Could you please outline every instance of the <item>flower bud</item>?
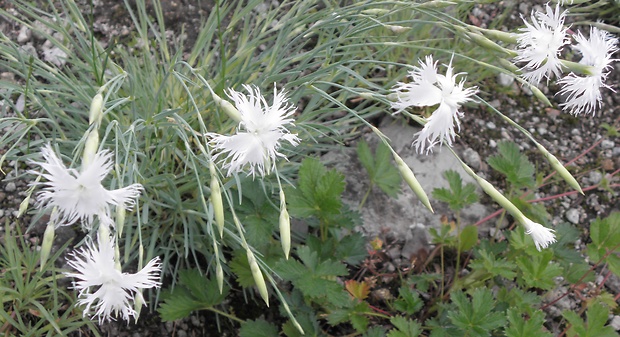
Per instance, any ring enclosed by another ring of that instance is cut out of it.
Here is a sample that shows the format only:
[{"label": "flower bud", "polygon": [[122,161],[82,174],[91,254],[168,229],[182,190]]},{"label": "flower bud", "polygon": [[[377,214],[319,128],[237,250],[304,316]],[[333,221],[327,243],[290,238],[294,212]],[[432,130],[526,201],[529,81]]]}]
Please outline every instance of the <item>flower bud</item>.
[{"label": "flower bud", "polygon": [[[55,235],[55,223],[50,220],[47,225],[46,229],[44,233],[40,254],[40,270],[42,271],[49,257],[53,243]],[[55,209],[51,212],[53,213],[57,210]]]},{"label": "flower bud", "polygon": [[218,258],[216,256],[217,261],[216,262],[216,279],[218,286],[218,288],[221,295],[223,292],[223,286],[224,276],[222,267],[220,262]]},{"label": "flower bud", "polygon": [[468,174],[474,178],[482,189],[488,195],[503,208],[509,213],[521,224],[526,228],[526,234],[531,235],[539,252],[543,248],[547,248],[551,243],[555,242],[554,230],[545,227],[529,219],[511,202],[491,184],[489,182],[475,174],[466,164],[461,161],[462,166]]},{"label": "flower bud", "polygon": [[420,184],[416,178],[413,172],[397,153],[393,151],[393,156],[400,174],[412,190],[417,196],[423,204],[426,207],[432,212],[434,213],[428,197]]},{"label": "flower bud", "polygon": [[290,220],[290,218],[286,206],[285,196],[284,192],[280,189],[280,209],[279,226],[281,243],[286,259],[288,259],[291,245]]},{"label": "flower bud", "polygon": [[103,116],[103,98],[102,94],[98,93],[93,98],[91,102],[90,108],[89,119],[89,125],[91,125],[95,123],[100,124]]},{"label": "flower bud", "polygon": [[505,54],[511,57],[516,57],[517,53],[509,49],[503,47],[499,45],[485,36],[481,34],[472,32],[468,32],[467,35],[472,41],[485,48],[489,50],[493,50],[503,54]]},{"label": "flower bud", "polygon": [[223,232],[225,223],[224,216],[224,210],[223,203],[219,181],[218,182],[216,171],[213,162],[210,162],[209,165],[211,176],[211,181],[210,185],[211,191],[211,202],[213,206],[214,212],[215,221],[219,231],[220,237],[223,237]]},{"label": "flower bud", "polygon": [[125,207],[121,204],[120,204],[116,206],[116,219],[115,224],[116,222],[116,228],[118,235],[119,239],[122,235],[123,229],[126,216],[126,211]]},{"label": "flower bud", "polygon": [[26,212],[29,205],[30,195],[28,195],[20,204],[20,205],[17,217],[19,218],[20,217]]},{"label": "flower bud", "polygon": [[97,129],[92,129],[89,133],[86,141],[82,157],[82,167],[84,168],[88,166],[92,161],[97,152],[99,144],[99,135]]},{"label": "flower bud", "polygon": [[369,15],[383,15],[389,13],[389,10],[385,9],[376,8],[372,8],[370,9],[366,9],[361,11],[362,14]]},{"label": "flower bud", "polygon": [[583,195],[584,193],[576,179],[572,175],[560,162],[556,157],[547,150],[540,144],[536,142],[537,147],[542,153],[555,171],[573,188],[578,191]]},{"label": "flower bud", "polygon": [[246,251],[247,256],[251,272],[260,295],[265,302],[268,307],[269,305],[269,297],[266,285],[261,271],[251,250],[248,248]]},{"label": "flower bud", "polygon": [[222,98],[213,92],[211,92],[214,100],[216,104],[220,106],[220,107],[229,117],[237,122],[239,122],[242,120],[240,112],[236,109],[234,105],[227,101],[222,99]]}]

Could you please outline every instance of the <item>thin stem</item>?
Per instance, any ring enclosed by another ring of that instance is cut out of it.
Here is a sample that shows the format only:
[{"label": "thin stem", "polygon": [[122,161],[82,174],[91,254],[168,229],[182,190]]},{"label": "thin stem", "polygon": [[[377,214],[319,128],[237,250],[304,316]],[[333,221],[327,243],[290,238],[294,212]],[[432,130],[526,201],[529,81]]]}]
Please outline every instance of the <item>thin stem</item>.
[{"label": "thin stem", "polygon": [[210,306],[211,307],[207,307],[203,308],[203,309],[211,311],[219,315],[221,315],[237,322],[241,324],[245,323],[245,321],[231,314],[229,314],[225,312]]},{"label": "thin stem", "polygon": [[361,201],[359,207],[358,205],[358,210],[361,210],[363,207],[371,191],[374,184],[375,183],[371,182],[364,196]]}]

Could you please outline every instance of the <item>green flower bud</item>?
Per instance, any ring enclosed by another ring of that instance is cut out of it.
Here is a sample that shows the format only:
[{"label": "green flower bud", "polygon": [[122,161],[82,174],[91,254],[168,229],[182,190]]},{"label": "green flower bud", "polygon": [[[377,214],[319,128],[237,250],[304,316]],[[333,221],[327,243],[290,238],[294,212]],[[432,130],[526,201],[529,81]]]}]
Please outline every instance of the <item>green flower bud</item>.
[{"label": "green flower bud", "polygon": [[241,122],[241,115],[234,105],[227,101],[222,99],[222,98],[213,92],[212,91],[212,95],[215,102],[229,117],[237,122]]},{"label": "green flower bud", "polygon": [[583,195],[584,193],[576,179],[572,175],[561,163],[554,155],[549,152],[540,144],[536,142],[537,147],[542,153],[555,171],[572,187]]},{"label": "green flower bud", "polygon": [[20,204],[20,205],[17,217],[19,218],[20,217],[26,212],[29,205],[30,195],[28,195]]},{"label": "green flower bud", "polygon": [[98,93],[93,98],[91,102],[89,117],[89,125],[91,125],[95,123],[100,124],[103,116],[103,98],[102,94]]},{"label": "green flower bud", "polygon": [[264,278],[262,273],[252,252],[249,248],[246,251],[247,256],[251,272],[260,295],[265,302],[269,308],[269,297],[268,292]]},{"label": "green flower bud", "polygon": [[223,284],[224,278],[223,269],[220,262],[219,261],[219,260],[216,256],[217,261],[216,262],[216,279],[218,286],[218,288],[221,295],[223,292]]},{"label": "green flower bud", "polygon": [[417,196],[423,204],[426,207],[432,212],[434,213],[428,197],[420,184],[416,178],[413,172],[397,153],[393,151],[393,156],[400,174],[412,190]]},{"label": "green flower bud", "polygon": [[99,144],[99,135],[97,129],[92,129],[89,133],[86,141],[82,157],[82,167],[84,168],[88,166],[92,161],[97,152]]},{"label": "green flower bud", "polygon": [[210,200],[213,206],[214,212],[215,221],[219,231],[220,237],[223,237],[223,232],[225,223],[223,202],[220,185],[218,181],[214,164],[210,161],[209,168],[210,166],[211,180],[210,186],[211,190],[211,198]]},{"label": "green flower bud", "polygon": [[281,189],[280,192],[280,209],[279,226],[281,243],[286,259],[288,259],[290,251],[291,243],[290,220],[289,214],[286,207],[285,194]]},{"label": "green flower bud", "polygon": [[[41,247],[40,256],[40,270],[42,271],[49,257],[53,243],[55,235],[55,223],[49,221],[45,230]],[[55,208],[51,213],[57,212]]]},{"label": "green flower bud", "polygon": [[122,235],[125,220],[126,216],[126,211],[125,207],[121,204],[117,206],[116,207],[116,227],[118,234],[119,239]]}]

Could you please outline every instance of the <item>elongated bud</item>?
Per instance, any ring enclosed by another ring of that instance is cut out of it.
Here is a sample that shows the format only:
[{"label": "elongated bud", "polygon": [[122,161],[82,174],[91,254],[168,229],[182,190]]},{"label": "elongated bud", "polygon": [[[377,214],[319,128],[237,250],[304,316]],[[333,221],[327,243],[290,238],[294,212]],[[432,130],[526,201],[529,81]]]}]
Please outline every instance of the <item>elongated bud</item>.
[{"label": "elongated bud", "polygon": [[136,314],[134,317],[136,323],[139,317],[143,306],[146,304],[142,294],[142,291],[143,290],[139,289],[136,291],[136,295],[134,301],[134,312],[135,310]]},{"label": "elongated bud", "polygon": [[558,159],[540,144],[536,142],[536,145],[539,150],[545,157],[555,171],[573,188],[578,191],[583,195],[584,193],[576,179],[572,175],[561,163]]},{"label": "elongated bud", "polygon": [[361,11],[362,14],[369,15],[383,15],[389,13],[389,10],[385,9],[376,8],[372,8],[370,9],[366,9]]},{"label": "elongated bud", "polygon": [[475,179],[478,184],[487,195],[488,195],[495,201],[503,208],[516,218],[523,217],[522,212],[500,192],[491,184],[487,181],[476,174],[471,168],[461,161],[461,164],[463,168],[471,177]]},{"label": "elongated bud", "polygon": [[223,287],[224,275],[222,266],[218,259],[216,263],[216,279],[218,286],[218,288],[221,295],[223,292]]},{"label": "elongated bud", "polygon": [[517,53],[509,49],[503,47],[499,45],[485,36],[481,34],[473,32],[465,32],[466,36],[470,38],[474,42],[479,45],[487,49],[496,51],[500,53],[504,54],[510,57],[516,57]]},{"label": "elongated bud", "polygon": [[213,92],[211,92],[212,95],[215,102],[229,117],[237,122],[239,122],[242,120],[241,115],[234,105],[227,101],[222,99],[221,97]]},{"label": "elongated bud", "polygon": [[291,245],[290,220],[289,214],[286,207],[285,194],[281,189],[280,191],[280,209],[279,226],[281,243],[286,259],[288,259]]},{"label": "elongated bud", "polygon": [[398,169],[401,175],[406,182],[427,209],[434,213],[428,197],[419,182],[416,178],[413,172],[409,167],[396,152],[392,151],[392,153]]},{"label": "elongated bud", "polygon": [[487,29],[471,25],[466,26],[471,30],[476,31],[481,33],[485,36],[493,39],[511,44],[516,44],[518,41],[517,36],[519,35],[513,33],[507,32],[502,31],[494,29]]},{"label": "elongated bud", "polygon": [[120,204],[116,206],[116,227],[118,234],[119,239],[122,235],[123,230],[126,216],[126,211],[125,207],[121,204]]},{"label": "elongated bud", "polygon": [[466,164],[461,161],[462,166],[468,174],[474,178],[482,189],[488,195],[503,208],[512,215],[515,219],[517,221],[526,228],[526,234],[530,235],[534,240],[536,247],[540,252],[541,248],[547,248],[551,243],[555,242],[555,238],[554,231],[534,222],[528,218],[511,202],[491,184],[489,182],[475,174]]},{"label": "elongated bud", "polygon": [[91,102],[89,117],[89,125],[92,125],[94,123],[100,124],[103,116],[103,98],[102,94],[98,93],[93,98]]},{"label": "elongated bud", "polygon": [[[51,219],[47,225],[46,229],[44,233],[40,254],[40,270],[42,271],[49,257],[53,243],[55,235],[55,224]],[[55,208],[51,213],[57,212]]]},{"label": "elongated bud", "polygon": [[110,240],[110,234],[111,234],[108,226],[103,224],[100,224],[98,228],[98,242],[101,246],[109,244]]},{"label": "elongated bud", "polygon": [[398,34],[406,32],[410,30],[411,28],[398,25],[384,25],[386,28],[393,32]]},{"label": "elongated bud", "polygon": [[30,195],[28,195],[20,204],[20,205],[17,217],[19,218],[20,217],[27,211],[29,204],[30,199]]},{"label": "elongated bud", "polygon": [[269,298],[267,289],[262,272],[261,271],[251,250],[248,248],[246,251],[247,256],[252,275],[254,279],[255,283],[262,298],[265,302],[268,307],[269,305]]},{"label": "elongated bud", "polygon": [[295,328],[303,335],[304,333],[304,331],[300,324],[297,321],[291,311],[286,301],[282,299],[281,304],[289,316]]},{"label": "elongated bud", "polygon": [[82,168],[87,167],[93,160],[98,148],[99,144],[99,135],[97,129],[92,129],[89,133],[85,144],[84,151],[82,157]]},{"label": "elongated bud", "polygon": [[565,67],[569,69],[571,71],[575,73],[587,76],[592,76],[596,74],[596,68],[592,66],[576,62],[574,62],[566,60],[561,60],[561,64]]},{"label": "elongated bud", "polygon": [[210,162],[209,165],[211,176],[211,181],[210,185],[211,191],[211,197],[210,199],[213,206],[214,211],[214,215],[215,221],[219,231],[220,237],[223,237],[224,226],[225,224],[223,203],[220,185],[217,177],[217,173],[214,166],[213,162]]},{"label": "elongated bud", "polygon": [[545,105],[549,106],[553,106],[553,105],[549,100],[547,96],[537,87],[534,85],[529,85],[529,87],[528,87],[532,92],[535,97],[542,101]]}]

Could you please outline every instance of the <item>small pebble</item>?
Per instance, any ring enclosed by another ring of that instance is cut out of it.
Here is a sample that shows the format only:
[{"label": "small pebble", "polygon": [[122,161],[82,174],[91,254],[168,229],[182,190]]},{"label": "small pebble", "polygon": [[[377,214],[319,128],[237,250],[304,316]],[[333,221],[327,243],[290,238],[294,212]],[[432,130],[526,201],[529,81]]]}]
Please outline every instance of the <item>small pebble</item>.
[{"label": "small pebble", "polygon": [[612,157],[616,158],[619,157],[620,157],[620,147],[614,147],[612,150]]},{"label": "small pebble", "polygon": [[591,171],[589,175],[589,179],[591,184],[595,185],[601,182],[603,176],[602,173],[601,173],[597,171]]},{"label": "small pebble", "polygon": [[615,315],[611,320],[610,324],[609,324],[614,330],[619,331],[620,331],[620,315]]},{"label": "small pebble", "polygon": [[17,37],[17,42],[20,44],[24,44],[30,40],[32,35],[32,31],[26,26],[22,26],[20,29],[20,30]]},{"label": "small pebble", "polygon": [[5,189],[6,192],[12,192],[16,191],[16,184],[14,182],[10,182],[6,184]]},{"label": "small pebble", "polygon": [[615,144],[613,141],[605,139],[601,143],[601,147],[604,149],[610,149],[614,148]]},{"label": "small pebble", "polygon": [[565,214],[566,219],[570,222],[574,224],[578,224],[579,222],[579,212],[577,209],[571,208]]},{"label": "small pebble", "polygon": [[486,125],[488,129],[492,129],[490,130],[496,129],[496,125],[492,122],[488,122]]},{"label": "small pebble", "polygon": [[463,153],[463,160],[469,165],[475,169],[479,169],[481,164],[481,159],[480,155],[476,151],[471,148],[467,148]]}]

